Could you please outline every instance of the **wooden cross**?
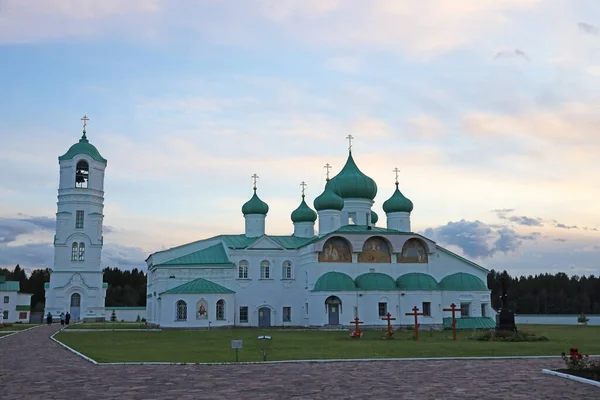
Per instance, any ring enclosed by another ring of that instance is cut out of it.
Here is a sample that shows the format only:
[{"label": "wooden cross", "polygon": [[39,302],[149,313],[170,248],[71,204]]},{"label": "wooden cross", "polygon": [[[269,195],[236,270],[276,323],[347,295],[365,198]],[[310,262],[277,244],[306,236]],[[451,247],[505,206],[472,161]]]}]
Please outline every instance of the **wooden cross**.
[{"label": "wooden cross", "polygon": [[393,334],[391,323],[392,320],[396,320],[396,318],[392,318],[390,313],[388,312],[385,317],[381,318],[382,320],[386,320],[387,322],[387,337],[391,339]]},{"label": "wooden cross", "polygon": [[354,138],[350,133],[346,138],[348,139],[349,143],[349,151],[351,151],[352,143],[352,139],[354,139]]},{"label": "wooden cross", "polygon": [[420,324],[418,322],[418,318],[417,316],[421,315],[421,316],[425,314],[421,313],[418,313],[419,309],[416,305],[412,308],[413,312],[411,313],[407,313],[404,315],[410,316],[414,316],[415,322],[414,326],[415,336],[415,340],[418,341],[418,333]]},{"label": "wooden cross", "polygon": [[398,183],[398,178],[400,170],[400,169],[396,167],[393,171],[394,173],[395,171],[395,183],[398,184],[399,182]]},{"label": "wooden cross", "polygon": [[456,306],[453,302],[450,307],[452,308],[444,308],[443,311],[451,311],[452,313],[452,322],[453,336],[453,340],[456,340],[456,317],[455,313],[458,311],[463,312],[462,308],[456,308]]},{"label": "wooden cross", "polygon": [[365,322],[360,321],[358,317],[355,317],[353,321],[349,322],[352,324],[355,324],[355,330],[351,333],[351,337],[359,337],[359,339],[362,335],[362,333],[359,327],[359,324],[363,324]]},{"label": "wooden cross", "polygon": [[305,194],[305,188],[307,185],[303,180],[300,185],[302,188],[302,195],[304,198]]},{"label": "wooden cross", "polygon": [[86,131],[86,124],[89,119],[85,113],[84,115],[81,119],[83,122],[83,133],[87,132]]},{"label": "wooden cross", "polygon": [[257,189],[256,185],[257,183],[257,179],[260,177],[255,173],[250,177],[253,178],[253,189],[255,190]]},{"label": "wooden cross", "polygon": [[329,170],[331,169],[331,165],[328,163],[326,163],[324,167],[326,168],[326,180],[328,181],[330,180],[329,175]]}]

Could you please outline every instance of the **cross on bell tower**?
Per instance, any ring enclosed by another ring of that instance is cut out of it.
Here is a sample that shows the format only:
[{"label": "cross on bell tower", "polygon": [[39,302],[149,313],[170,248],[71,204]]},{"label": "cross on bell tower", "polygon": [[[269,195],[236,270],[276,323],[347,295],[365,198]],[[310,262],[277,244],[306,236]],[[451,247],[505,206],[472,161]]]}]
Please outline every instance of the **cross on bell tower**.
[{"label": "cross on bell tower", "polygon": [[352,145],[352,140],[355,138],[350,134],[345,138],[348,139],[349,143],[349,148],[348,146],[349,151],[351,151]]},{"label": "cross on bell tower", "polygon": [[330,180],[329,173],[331,168],[332,168],[330,164],[328,163],[326,163],[324,167],[326,170],[326,181],[329,181]]},{"label": "cross on bell tower", "polygon": [[399,183],[398,178],[400,170],[397,166],[393,171],[394,173],[395,171],[395,184],[398,185]]},{"label": "cross on bell tower", "polygon": [[253,190],[256,191],[257,189],[257,180],[259,177],[255,172],[251,177],[253,180]]},{"label": "cross on bell tower", "polygon": [[304,199],[305,195],[305,189],[307,185],[303,180],[300,185],[302,187],[301,191],[302,189],[302,196]]}]

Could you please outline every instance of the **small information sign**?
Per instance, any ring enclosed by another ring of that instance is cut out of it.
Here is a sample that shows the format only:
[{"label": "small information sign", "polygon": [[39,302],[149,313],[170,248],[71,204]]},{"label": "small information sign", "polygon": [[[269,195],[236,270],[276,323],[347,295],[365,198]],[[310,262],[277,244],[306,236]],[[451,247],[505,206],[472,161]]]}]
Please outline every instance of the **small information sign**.
[{"label": "small information sign", "polygon": [[231,348],[234,349],[241,349],[242,347],[243,341],[241,340],[232,340],[231,343]]}]

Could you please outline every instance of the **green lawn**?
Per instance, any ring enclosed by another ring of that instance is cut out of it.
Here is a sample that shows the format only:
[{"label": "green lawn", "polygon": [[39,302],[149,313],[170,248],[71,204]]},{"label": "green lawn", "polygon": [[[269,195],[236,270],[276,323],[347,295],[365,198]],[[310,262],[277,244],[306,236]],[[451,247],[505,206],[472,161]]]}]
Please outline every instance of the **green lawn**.
[{"label": "green lawn", "polygon": [[5,336],[11,334],[9,333],[0,332],[0,337]]},{"label": "green lawn", "polygon": [[105,322],[107,323],[100,322],[92,323],[70,324],[66,329],[145,329],[141,323],[137,323],[135,322],[131,323],[125,322]]},{"label": "green lawn", "polygon": [[347,332],[243,329],[200,331],[122,332],[61,332],[55,338],[99,362],[139,362],[143,361],[180,362],[225,362],[235,361],[235,351],[230,348],[230,341],[234,339],[244,339],[243,346],[239,354],[239,361],[262,361],[262,341],[257,340],[257,336],[267,334],[273,338],[268,343],[268,360],[283,360],[357,358],[432,357],[472,356],[558,355],[572,347],[578,347],[581,353],[600,354],[600,327],[531,325],[520,327],[548,337],[551,341],[510,343],[506,342],[480,342],[468,339],[474,332],[459,332],[457,342],[452,341],[452,331],[434,332],[432,337],[428,332],[420,332],[419,341],[415,343],[410,332],[397,332],[392,340],[383,340],[384,332],[366,331],[362,339],[350,339]]},{"label": "green lawn", "polygon": [[0,327],[0,332],[3,331],[18,331],[30,328],[34,326],[36,326],[36,324],[13,324],[10,326],[6,326]]}]

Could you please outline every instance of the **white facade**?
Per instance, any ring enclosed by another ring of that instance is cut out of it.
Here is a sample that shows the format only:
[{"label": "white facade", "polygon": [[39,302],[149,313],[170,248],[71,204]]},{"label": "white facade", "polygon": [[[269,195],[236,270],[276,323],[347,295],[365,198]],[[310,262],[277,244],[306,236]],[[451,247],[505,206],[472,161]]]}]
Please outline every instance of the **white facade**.
[{"label": "white facade", "polygon": [[18,322],[25,323],[29,322],[31,306],[31,300],[32,294],[19,292],[19,281],[2,281],[0,284],[0,324],[5,323],[13,323]]},{"label": "white facade", "polygon": [[107,163],[87,140],[84,129],[84,135],[78,144],[73,145],[65,155],[59,158],[60,172],[56,233],[54,240],[54,267],[50,276],[50,281],[46,286],[46,306],[45,315],[49,312],[56,316],[64,312],[70,312],[72,320],[105,320],[105,308],[106,286],[103,282],[103,275],[101,265],[101,254],[103,243],[104,174]]},{"label": "white facade", "polygon": [[105,313],[106,321],[111,321],[112,315],[114,310],[115,318],[115,322],[141,322],[141,320],[146,318],[146,307],[129,307],[124,306],[120,307],[105,307]]},{"label": "white facade", "polygon": [[[453,303],[464,309],[463,318],[485,318],[488,324],[491,320],[490,293],[486,286],[487,270],[437,245],[432,240],[410,232],[410,212],[389,212],[387,229],[375,227],[371,220],[372,199],[353,198],[344,199],[343,211],[318,210],[319,236],[305,237],[304,222],[289,225],[294,234],[287,236],[265,236],[266,215],[246,215],[246,234],[222,235],[154,253],[146,260],[148,268],[147,288],[147,317],[149,322],[165,327],[202,328],[212,326],[293,326],[301,327],[348,326],[356,315],[366,326],[383,327],[388,323],[380,318],[388,312],[396,319],[393,325],[414,325],[414,317],[405,315],[415,306],[429,314],[418,318],[421,325],[439,328],[452,313],[442,311]],[[207,310],[206,316],[198,311]]]}]

